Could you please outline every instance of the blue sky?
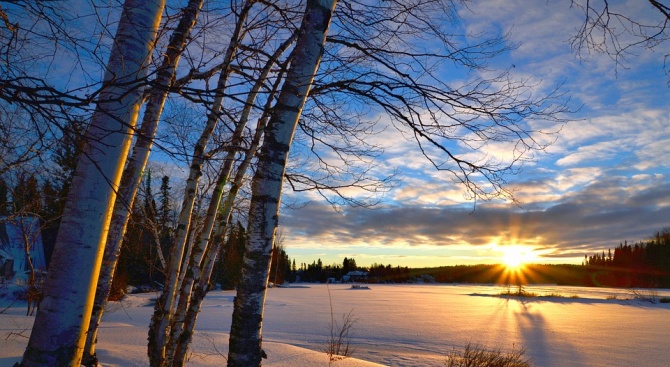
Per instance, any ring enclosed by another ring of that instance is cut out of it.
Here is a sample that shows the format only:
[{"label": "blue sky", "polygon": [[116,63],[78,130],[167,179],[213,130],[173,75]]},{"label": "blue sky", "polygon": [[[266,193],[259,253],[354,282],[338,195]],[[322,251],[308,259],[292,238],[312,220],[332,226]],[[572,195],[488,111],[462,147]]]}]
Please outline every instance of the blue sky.
[{"label": "blue sky", "polygon": [[[552,145],[524,164],[520,173],[507,179],[520,205],[501,200],[474,204],[466,196],[463,188],[453,183],[450,177],[436,170],[417,150],[415,144],[402,138],[396,130],[388,128],[374,138],[387,149],[376,163],[380,170],[398,169],[400,184],[385,195],[374,209],[340,207],[337,211],[314,194],[300,193],[299,200],[305,204],[298,209],[283,207],[280,221],[287,253],[299,263],[321,258],[324,263],[341,263],[344,257],[354,257],[360,265],[379,263],[414,267],[498,262],[509,247],[523,249],[531,261],[542,263],[580,263],[584,255],[616,246],[619,242],[645,240],[657,231],[670,226],[670,138],[669,77],[664,72],[664,56],[670,53],[670,46],[663,44],[653,49],[636,48],[622,65],[616,65],[608,55],[585,52],[578,58],[568,42],[582,20],[580,11],[570,7],[570,1],[529,3],[522,0],[477,0],[461,13],[464,25],[469,32],[487,31],[510,32],[511,41],[519,46],[493,62],[490,66],[505,69],[512,65],[513,77],[533,79],[538,93],[547,92],[561,82],[570,98],[570,107],[580,110],[569,116],[570,122],[539,127],[560,131]],[[659,19],[648,3],[637,1],[615,1],[616,8],[647,19]],[[487,151],[504,155],[506,146],[491,146]],[[298,195],[287,192],[284,201],[298,200]]]},{"label": "blue sky", "polygon": [[[326,263],[341,263],[344,257],[354,257],[360,265],[379,263],[408,266],[431,266],[498,262],[508,248],[523,248],[533,261],[543,263],[580,263],[584,255],[616,246],[621,242],[644,240],[657,231],[670,226],[670,76],[664,72],[664,61],[670,50],[669,43],[661,44],[652,49],[634,48],[620,66],[606,55],[585,51],[578,58],[569,41],[583,21],[581,12],[571,5],[571,1],[531,2],[524,0],[475,0],[459,13],[463,20],[456,31],[509,33],[511,43],[519,46],[492,61],[490,67],[509,71],[514,78],[531,80],[538,95],[546,94],[559,84],[570,98],[570,107],[579,111],[568,116],[567,123],[529,122],[530,127],[560,132],[552,145],[525,163],[517,175],[508,177],[508,188],[514,191],[518,205],[502,200],[473,204],[462,187],[454,183],[452,177],[436,170],[420,153],[414,143],[393,128],[381,129],[368,142],[385,148],[384,153],[374,162],[373,171],[381,175],[397,170],[398,185],[383,196],[374,209],[340,207],[336,210],[315,193],[284,193],[284,202],[301,204],[297,209],[283,206],[280,221],[287,253],[299,263],[321,259]],[[53,53],[50,39],[43,40],[44,50],[35,47],[34,70],[52,77],[64,90],[98,82],[102,75],[100,64],[105,58],[109,37],[97,36],[88,40],[83,51],[63,48]],[[87,15],[70,24],[77,36],[99,35],[103,30],[98,21],[114,24],[116,7],[97,9],[99,18],[83,5],[81,11]],[[646,1],[634,0],[609,1],[613,8],[638,19],[657,21],[663,19]],[[509,145],[489,144],[485,153],[508,159]],[[155,163],[157,167],[163,166],[176,181],[184,174],[184,167],[174,168],[168,163]],[[462,71],[445,70],[452,75],[463,75]],[[481,70],[479,76],[486,77],[489,71]],[[482,155],[483,151],[473,151],[472,156]]]},{"label": "blue sky", "polygon": [[[617,65],[609,56],[585,51],[578,57],[568,42],[582,22],[582,13],[570,5],[571,1],[531,2],[524,0],[475,0],[459,13],[463,20],[456,31],[509,33],[511,43],[519,46],[492,61],[490,68],[509,71],[515,79],[530,79],[538,96],[545,94],[560,84],[576,113],[569,115],[567,123],[529,121],[530,127],[560,132],[553,144],[524,164],[517,175],[507,177],[509,189],[513,190],[519,205],[502,200],[472,203],[464,188],[454,183],[452,177],[436,170],[418,151],[415,143],[393,128],[381,129],[368,142],[384,147],[384,153],[374,162],[373,171],[381,175],[397,170],[398,185],[382,197],[374,209],[340,207],[336,210],[315,193],[285,191],[283,202],[300,204],[297,209],[283,205],[280,222],[287,253],[299,263],[321,259],[326,263],[341,263],[344,257],[354,257],[360,265],[380,263],[415,267],[499,262],[509,248],[523,249],[530,260],[542,263],[580,263],[584,255],[616,246],[621,242],[644,240],[657,231],[670,226],[670,112],[668,105],[670,76],[664,73],[664,57],[670,53],[669,44],[662,44],[653,49],[635,48],[622,65]],[[659,20],[658,13],[643,0],[620,1],[609,2],[617,9],[641,19]],[[176,167],[170,163],[153,163],[171,176],[176,190],[181,189],[178,180],[185,172],[185,166]],[[490,157],[509,158],[509,145],[491,144],[485,148]],[[488,77],[496,72],[481,70],[479,76]],[[451,75],[464,75],[463,71],[445,70]],[[473,151],[471,157],[483,156],[484,151]],[[95,71],[88,78],[102,77]],[[153,157],[159,161],[160,151]],[[85,66],[88,54],[82,57]],[[465,80],[451,80],[458,84]]]}]

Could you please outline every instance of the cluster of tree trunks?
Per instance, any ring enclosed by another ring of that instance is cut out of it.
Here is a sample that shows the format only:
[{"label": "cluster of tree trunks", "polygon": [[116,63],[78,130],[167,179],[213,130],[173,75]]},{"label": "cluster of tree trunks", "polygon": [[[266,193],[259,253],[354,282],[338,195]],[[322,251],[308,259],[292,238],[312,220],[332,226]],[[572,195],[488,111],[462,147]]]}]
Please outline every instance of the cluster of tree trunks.
[{"label": "cluster of tree trunks", "polygon": [[[393,183],[393,175],[374,177],[374,159],[383,149],[367,141],[382,119],[415,139],[421,153],[436,167],[464,186],[474,200],[511,196],[503,178],[530,153],[547,148],[524,121],[537,118],[561,123],[567,110],[562,94],[552,90],[545,96],[533,97],[532,84],[513,81],[505,71],[490,79],[476,79],[455,87],[446,83],[441,72],[451,65],[475,69],[486,67],[485,60],[508,49],[503,36],[464,41],[445,20],[457,17],[457,2],[446,0],[416,0],[409,8],[405,1],[392,0],[375,3],[345,1],[336,9],[336,0],[308,0],[277,4],[255,0],[230,1],[220,22],[230,25],[212,41],[201,21],[205,0],[189,0],[175,18],[162,16],[170,11],[165,0],[124,0],[101,86],[90,93],[64,92],[22,69],[20,61],[3,63],[1,103],[16,105],[49,123],[35,125],[36,138],[21,140],[21,145],[1,138],[2,162],[0,176],[35,158],[45,141],[44,126],[61,129],[77,152],[76,168],[60,192],[68,196],[51,206],[62,212],[42,299],[21,367],[97,365],[95,352],[98,329],[139,189],[154,145],[165,105],[171,94],[190,102],[204,117],[201,132],[186,157],[189,167],[180,212],[173,228],[156,230],[152,235],[164,281],[149,327],[148,357],[152,367],[183,366],[201,303],[210,286],[217,259],[239,258],[240,273],[231,327],[228,366],[256,366],[261,364],[263,307],[277,234],[282,188],[286,184],[297,191],[315,190],[332,204],[370,205]],[[53,2],[26,2],[23,8],[7,5],[0,8],[0,36],[3,60],[25,60],[27,35],[47,29],[55,33],[38,41],[71,42],[78,51],[77,37],[69,37],[62,8]],[[488,141],[505,142],[514,147],[511,161],[471,159],[452,142],[466,142],[465,146],[483,149]],[[229,226],[246,174],[254,167],[246,230]],[[82,135],[61,121],[76,109],[85,110],[94,102],[95,108]],[[591,16],[598,13],[587,3],[581,41],[602,24]],[[290,167],[289,152],[297,143],[314,161]],[[1,127],[14,135],[27,133],[4,111]],[[234,233],[243,241],[232,258],[221,245]],[[649,42],[665,40],[665,22],[656,34],[637,34]],[[6,210],[6,184],[0,179],[0,210]],[[667,19],[669,9],[658,1],[648,2]],[[205,171],[214,175],[211,191],[201,182]],[[157,208],[149,200],[144,206],[156,222]],[[198,211],[198,199],[207,196],[204,214]],[[15,23],[13,11],[31,14]],[[23,26],[21,22],[34,20],[48,26]],[[431,39],[430,52],[417,40]],[[182,56],[189,55],[188,66],[179,66]],[[160,54],[155,65],[150,62],[153,54]],[[349,188],[360,194],[347,195]]]},{"label": "cluster of tree trunks", "polygon": [[[84,147],[81,152],[65,209],[45,290],[44,306],[40,309],[21,366],[97,365],[95,350],[98,328],[105,303],[108,298],[124,234],[148,158],[169,88],[174,86],[178,63],[204,1],[189,2],[153,80],[138,137],[130,158],[126,161],[148,78],[148,66],[165,2],[159,1],[140,3],[128,0],[124,6],[107,69],[106,84],[98,99],[98,109],[87,128]],[[269,59],[247,99],[246,110],[236,125],[230,146],[239,146],[256,97],[283,53],[297,40],[298,44],[289,58],[290,66],[276,106],[271,108],[272,98],[267,99],[264,116],[259,119],[256,132],[232,183],[226,199],[221,201],[239,149],[230,149],[221,166],[216,186],[202,228],[196,235],[191,227],[199,180],[208,155],[207,146],[220,119],[226,86],[244,29],[247,14],[255,2],[246,0],[243,5],[221,67],[214,102],[210,105],[206,126],[194,148],[183,201],[165,272],[165,285],[157,302],[149,333],[149,358],[152,366],[183,365],[200,304],[206,292],[220,242],[210,240],[216,226],[218,237],[225,231],[237,192],[259,146],[267,147],[267,139],[261,143],[266,124],[277,125],[276,117],[285,105],[290,108],[289,134],[282,151],[286,159],[291,138],[320,60],[335,2],[308,1],[303,26],[285,41]],[[247,351],[232,347],[229,364],[242,365],[260,354],[260,349]],[[279,184],[270,187],[275,203],[279,202],[285,161],[279,173]],[[268,272],[257,275],[246,274],[260,280],[260,289],[265,290]],[[267,251],[265,268],[269,268],[272,243],[271,239]],[[262,314],[261,302],[253,305],[255,314]],[[188,236],[195,236],[194,246],[188,246]],[[279,76],[274,84],[275,91],[281,85]],[[256,339],[260,341],[260,322],[256,331]],[[63,314],[65,309],[72,311],[55,318],[54,313]],[[94,226],[90,225],[91,218],[99,218]],[[75,245],[66,250],[64,243]],[[232,338],[238,328],[233,326]]]}]

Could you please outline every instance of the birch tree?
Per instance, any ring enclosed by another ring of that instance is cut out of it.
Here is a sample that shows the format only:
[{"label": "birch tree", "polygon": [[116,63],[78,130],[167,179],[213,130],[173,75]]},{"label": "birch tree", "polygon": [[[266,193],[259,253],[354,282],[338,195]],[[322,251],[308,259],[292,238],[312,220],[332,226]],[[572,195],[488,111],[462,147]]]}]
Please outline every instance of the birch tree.
[{"label": "birch tree", "polygon": [[185,48],[202,7],[204,0],[190,0],[182,12],[182,16],[177,27],[173,32],[162,62],[157,71],[152,86],[137,139],[128,162],[123,172],[118,195],[114,205],[111,223],[106,242],[103,258],[103,262],[97,285],[93,311],[88,331],[83,361],[85,366],[93,366],[97,364],[97,357],[95,352],[98,328],[110,293],[113,277],[131,210],[139,187],[142,175],[147,164],[170,85],[174,80],[181,55]]},{"label": "birch tree", "polygon": [[252,197],[249,215],[249,239],[243,258],[242,277],[235,300],[229,345],[228,366],[260,366],[263,353],[261,340],[262,319],[271,255],[275,232],[278,224],[279,208],[284,173],[290,146],[298,121],[322,55],[327,33],[336,2],[332,0],[308,0],[296,45],[290,57],[291,65],[265,131],[264,141],[260,151],[256,172],[252,181]]},{"label": "birch tree", "polygon": [[185,193],[178,221],[175,239],[170,251],[168,266],[166,270],[166,283],[156,304],[149,328],[148,354],[152,366],[163,366],[168,362],[166,358],[166,349],[170,327],[174,312],[180,276],[184,259],[188,260],[187,241],[196,194],[197,187],[202,173],[202,166],[206,159],[207,147],[212,134],[220,119],[225,90],[231,70],[230,63],[236,55],[242,32],[245,19],[254,3],[254,0],[248,0],[244,2],[237,21],[222,63],[223,67],[219,76],[216,89],[216,96],[209,110],[206,124],[194,148],[189,171],[189,176],[186,182]]},{"label": "birch tree", "polygon": [[[234,179],[222,205],[221,201],[224,196],[224,190],[235,163],[235,157],[241,149],[243,134],[255,105],[256,99],[261,89],[267,81],[269,75],[278,62],[281,55],[287,50],[297,37],[295,33],[282,43],[266,63],[253,86],[245,101],[245,106],[237,123],[226,155],[221,166],[217,181],[211,196],[202,231],[198,235],[195,241],[195,246],[191,254],[188,266],[184,272],[185,278],[180,285],[179,302],[172,323],[170,339],[166,349],[169,362],[174,366],[182,366],[184,362],[195,324],[195,320],[209,282],[221,241],[214,240],[221,237],[227,225],[238,190],[255,155],[260,141],[272,98],[278,87],[281,75],[276,78],[275,86],[269,94],[264,111],[264,115],[260,118],[255,130],[255,134],[249,147],[244,154],[244,158],[238,168]],[[213,235],[215,225],[218,225],[217,233]],[[198,292],[192,292],[195,282]],[[190,315],[187,319],[187,310]]]},{"label": "birch tree", "polygon": [[97,106],[85,136],[86,144],[82,150],[66,205],[44,290],[44,298],[36,316],[30,339],[21,363],[23,367],[52,366],[79,366],[82,358],[86,335],[93,305],[94,291],[101,265],[103,249],[109,227],[113,206],[122,172],[131,143],[131,133],[138,117],[149,62],[165,2],[161,0],[148,1],[127,0],[124,5],[107,66],[104,87],[97,101]]},{"label": "birch tree", "polygon": [[[291,68],[267,128],[252,185],[252,198],[249,214],[249,241],[244,254],[242,277],[235,302],[230,337],[229,366],[259,365],[262,354],[261,338],[263,305],[272,248],[279,215],[279,207],[288,154],[305,101],[303,93],[309,93],[308,110],[321,119],[302,120],[299,126],[308,138],[309,151],[319,155],[317,146],[336,150],[337,144],[332,136],[325,138],[319,134],[330,130],[317,128],[320,122],[343,136],[355,139],[352,134],[366,129],[351,128],[344,117],[348,105],[354,120],[366,118],[372,112],[384,112],[394,127],[416,140],[418,148],[436,169],[447,172],[471,194],[473,199],[513,198],[505,187],[505,173],[514,173],[516,166],[547,146],[546,131],[530,129],[526,122],[532,119],[560,122],[567,109],[557,88],[544,95],[533,94],[533,85],[528,80],[515,81],[506,70],[492,77],[477,77],[454,86],[445,82],[448,66],[486,71],[486,60],[505,51],[505,39],[498,37],[485,38],[472,43],[464,42],[465,37],[449,30],[457,16],[457,2],[420,0],[410,2],[390,0],[378,3],[344,1],[332,20],[337,24],[334,33],[321,43],[315,67],[321,61],[321,68],[313,69],[308,81],[293,79],[305,76],[308,69],[299,55],[305,46],[299,42],[291,59]],[[499,160],[469,155],[473,151],[484,150],[492,143],[511,144],[510,158]],[[323,187],[305,172],[290,183],[301,189]],[[345,112],[329,105],[334,101],[341,101]],[[315,18],[313,14],[304,18],[303,27]],[[370,127],[380,120],[369,118]],[[302,37],[309,33],[302,28]],[[314,79],[314,89],[308,89]]]}]

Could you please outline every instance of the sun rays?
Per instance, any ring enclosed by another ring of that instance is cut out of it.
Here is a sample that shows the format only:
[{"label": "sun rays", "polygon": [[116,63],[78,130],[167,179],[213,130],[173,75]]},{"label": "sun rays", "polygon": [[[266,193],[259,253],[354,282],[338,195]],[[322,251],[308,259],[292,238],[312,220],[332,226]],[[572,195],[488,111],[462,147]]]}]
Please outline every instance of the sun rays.
[{"label": "sun rays", "polygon": [[499,261],[499,267],[497,267],[497,282],[502,284],[513,285],[524,285],[529,283],[534,276],[531,264],[538,260],[533,247],[525,245],[496,245],[495,250],[500,254]]},{"label": "sun rays", "polygon": [[534,260],[534,257],[531,249],[523,246],[503,246],[500,250],[503,254],[501,258],[502,263],[506,268],[511,269],[516,269],[524,267],[524,265]]}]

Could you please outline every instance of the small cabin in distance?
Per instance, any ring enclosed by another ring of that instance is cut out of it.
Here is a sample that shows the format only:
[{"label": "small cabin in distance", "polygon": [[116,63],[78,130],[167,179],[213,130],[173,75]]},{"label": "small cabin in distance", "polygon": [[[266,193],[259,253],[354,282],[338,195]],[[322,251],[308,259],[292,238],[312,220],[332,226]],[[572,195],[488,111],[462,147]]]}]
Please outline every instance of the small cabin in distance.
[{"label": "small cabin in distance", "polygon": [[360,282],[367,281],[368,272],[353,270],[355,271],[350,271],[346,274],[342,276],[341,281],[342,283],[353,282]]}]

